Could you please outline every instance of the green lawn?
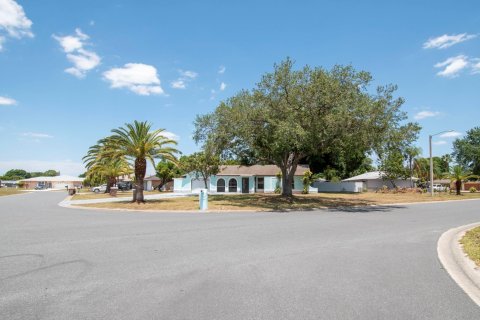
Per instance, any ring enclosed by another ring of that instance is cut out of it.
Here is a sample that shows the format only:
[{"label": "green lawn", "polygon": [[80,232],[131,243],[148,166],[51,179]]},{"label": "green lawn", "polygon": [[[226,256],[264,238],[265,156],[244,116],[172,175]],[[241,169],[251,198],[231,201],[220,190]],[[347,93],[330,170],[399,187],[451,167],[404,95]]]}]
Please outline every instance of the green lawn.
[{"label": "green lawn", "polygon": [[[480,193],[460,195],[462,196],[451,195],[446,193],[437,195],[433,198],[427,194],[404,193],[392,194],[384,194],[369,192],[356,194],[334,193],[320,193],[304,195],[300,194],[290,198],[283,197],[275,194],[253,194],[231,195],[209,195],[209,209],[216,211],[247,210],[264,211],[309,210],[317,208],[353,206],[380,205],[413,202],[440,201],[451,200],[480,199]],[[123,202],[88,204],[82,206],[103,208],[120,209],[145,210],[198,210],[198,196],[156,200],[148,200],[143,204]]]},{"label": "green lawn", "polygon": [[463,247],[466,254],[480,267],[480,227],[478,227],[473,229],[466,232],[465,236],[461,239],[460,243],[463,244]]}]

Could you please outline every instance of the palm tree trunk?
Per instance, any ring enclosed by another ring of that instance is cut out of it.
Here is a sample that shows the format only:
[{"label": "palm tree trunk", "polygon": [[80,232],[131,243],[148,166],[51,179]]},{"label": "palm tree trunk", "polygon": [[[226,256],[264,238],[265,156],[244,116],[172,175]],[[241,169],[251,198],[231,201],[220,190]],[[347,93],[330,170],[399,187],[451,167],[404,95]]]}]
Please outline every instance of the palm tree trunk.
[{"label": "palm tree trunk", "polygon": [[147,163],[145,158],[141,159],[142,158],[137,158],[135,161],[135,190],[132,202],[136,201],[138,203],[143,202],[141,203],[145,202],[144,197],[143,191],[144,189],[144,179],[146,172]]},{"label": "palm tree trunk", "polygon": [[110,193],[111,187],[114,186],[114,185],[116,181],[115,177],[109,177],[107,180],[107,186],[105,192],[106,193]]},{"label": "palm tree trunk", "polygon": [[461,189],[462,181],[458,179],[457,179],[455,183],[456,187],[456,195],[461,195]]}]

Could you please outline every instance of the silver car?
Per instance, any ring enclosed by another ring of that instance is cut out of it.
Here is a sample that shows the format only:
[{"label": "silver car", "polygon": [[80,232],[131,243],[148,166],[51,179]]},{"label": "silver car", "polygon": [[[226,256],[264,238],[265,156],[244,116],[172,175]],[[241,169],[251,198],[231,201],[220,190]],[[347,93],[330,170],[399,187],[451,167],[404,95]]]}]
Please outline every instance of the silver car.
[{"label": "silver car", "polygon": [[107,188],[107,184],[105,184],[91,188],[91,191],[96,193],[105,192]]}]

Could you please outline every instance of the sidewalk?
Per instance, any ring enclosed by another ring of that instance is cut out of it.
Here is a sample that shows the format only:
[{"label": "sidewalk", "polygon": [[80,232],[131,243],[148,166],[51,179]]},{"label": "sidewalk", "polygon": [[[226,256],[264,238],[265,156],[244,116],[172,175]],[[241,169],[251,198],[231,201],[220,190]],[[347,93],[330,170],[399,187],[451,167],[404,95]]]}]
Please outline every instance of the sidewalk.
[{"label": "sidewalk", "polygon": [[459,242],[467,231],[480,225],[480,223],[475,223],[451,229],[441,235],[438,242],[437,247],[438,256],[440,261],[448,273],[453,279],[476,304],[480,306],[480,270],[476,265],[464,252],[462,246]]}]

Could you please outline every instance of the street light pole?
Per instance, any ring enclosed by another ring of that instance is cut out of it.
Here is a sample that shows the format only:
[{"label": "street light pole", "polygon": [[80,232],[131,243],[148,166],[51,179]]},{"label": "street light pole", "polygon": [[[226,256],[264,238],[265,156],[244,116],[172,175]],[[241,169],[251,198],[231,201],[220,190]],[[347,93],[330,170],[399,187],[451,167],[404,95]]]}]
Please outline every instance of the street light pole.
[{"label": "street light pole", "polygon": [[433,165],[432,146],[432,137],[438,135],[449,132],[453,132],[455,130],[450,130],[446,131],[443,131],[435,134],[429,135],[429,146],[430,164],[430,190],[432,198],[434,196],[433,181]]}]

